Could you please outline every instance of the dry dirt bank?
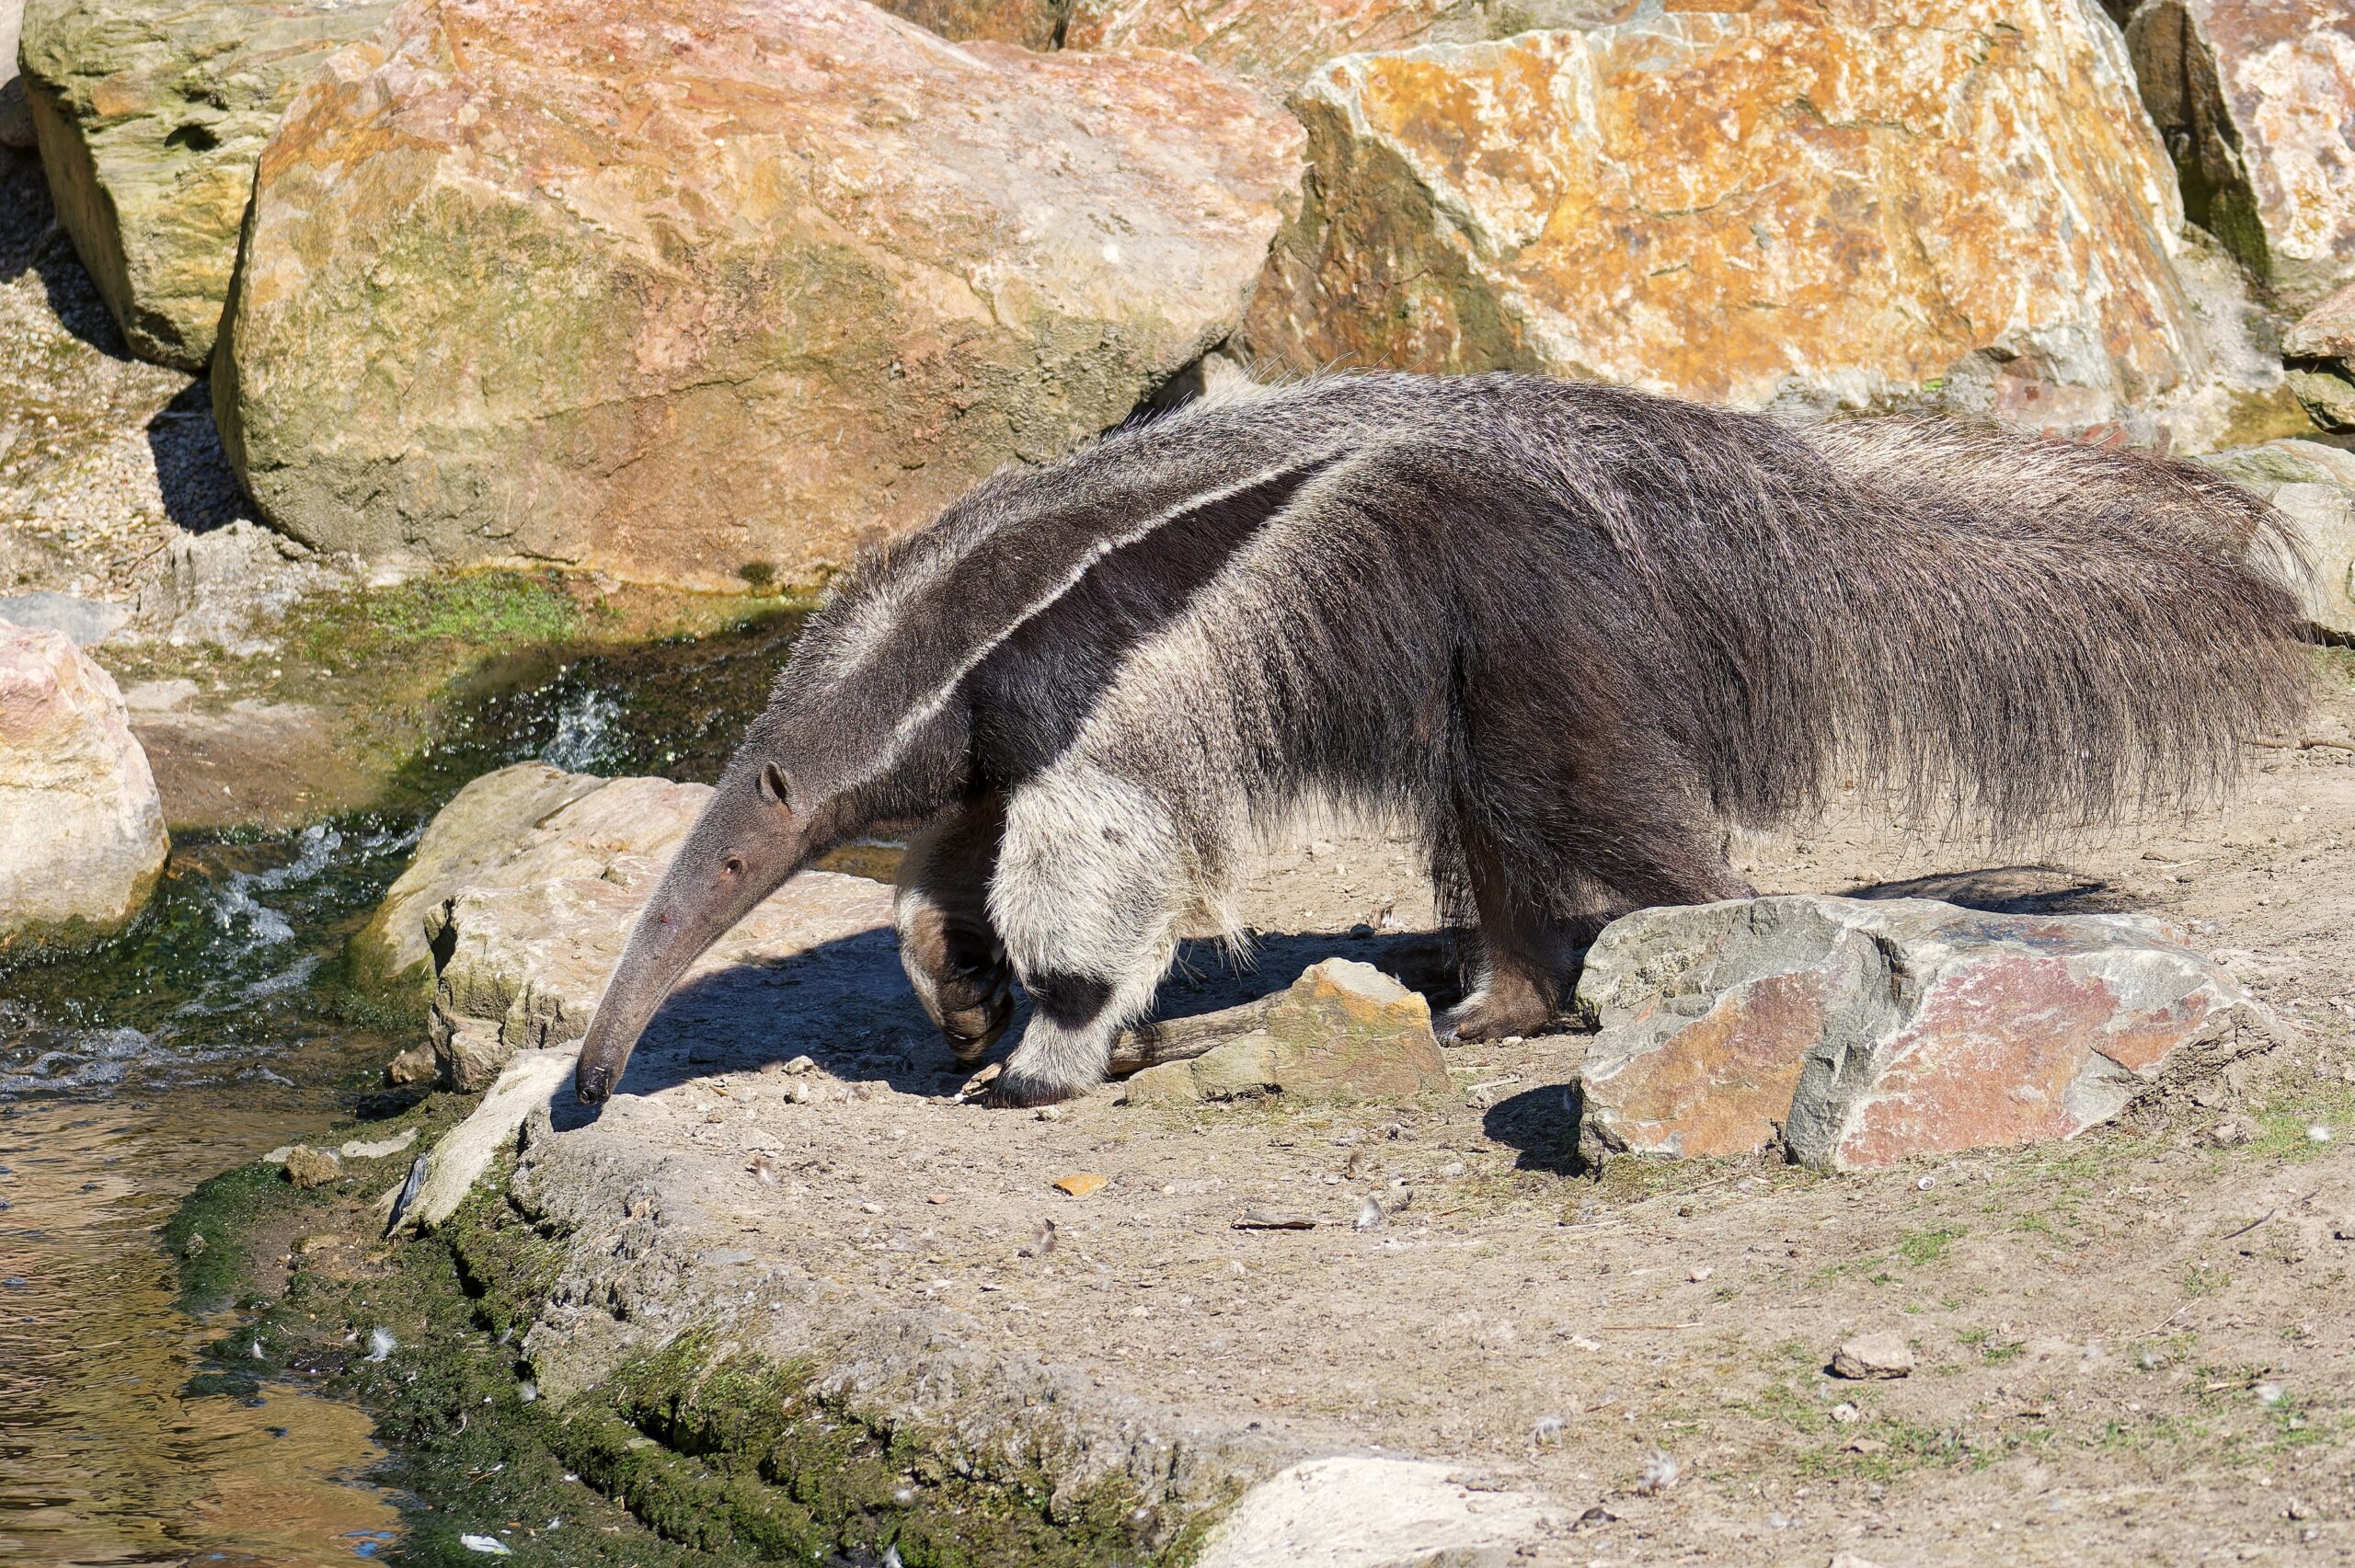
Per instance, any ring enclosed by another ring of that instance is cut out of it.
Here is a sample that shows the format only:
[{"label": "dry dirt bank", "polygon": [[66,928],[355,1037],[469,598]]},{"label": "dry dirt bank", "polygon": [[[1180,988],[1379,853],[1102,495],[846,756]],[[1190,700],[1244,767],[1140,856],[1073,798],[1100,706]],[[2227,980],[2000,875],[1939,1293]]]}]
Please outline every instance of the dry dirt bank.
[{"label": "dry dirt bank", "polygon": [[[1290,1455],[1373,1450],[1442,1459],[1488,1482],[1542,1493],[1562,1521],[1526,1552],[1546,1562],[1823,1564],[1844,1551],[1880,1564],[2346,1561],[2355,1554],[2355,1365],[2348,1291],[2355,1225],[2355,660],[2330,654],[2330,696],[2300,746],[2269,750],[2230,809],[1991,873],[1980,857],[1914,844],[1861,811],[1746,851],[1762,888],[1823,891],[1926,876],[1938,896],[2149,910],[2181,922],[2301,1028],[2302,1037],[2200,1093],[2068,1144],[1827,1180],[1785,1167],[1619,1164],[1596,1180],[1568,1173],[1565,1095],[1583,1044],[1575,1033],[1453,1053],[1460,1093],[1414,1110],[1249,1104],[1183,1112],[1123,1104],[1110,1091],[1041,1116],[964,1105],[890,979],[887,943],[843,961],[870,967],[876,989],[823,1035],[763,1024],[763,1008],[791,1004],[786,970],[683,1014],[641,1094],[532,1138],[513,1189],[525,1210],[573,1230],[565,1280],[529,1343],[551,1388],[596,1379],[621,1349],[717,1315],[743,1344],[815,1360],[821,1386],[983,1451],[1014,1442],[1071,1477],[1126,1470],[1184,1494]],[[1410,926],[1429,914],[1395,853],[1343,842],[1269,876],[1253,895],[1269,940],[1258,990],[1326,952],[1382,952],[1384,941],[1344,934],[1385,902]],[[1844,1336],[1900,1331],[1921,1364],[1900,1382],[1843,1383],[1822,1370]],[[1172,983],[1167,1012],[1218,1005],[1236,986],[1214,976]],[[1315,1219],[1311,1230],[1236,1230],[1251,1208]],[[1084,1171],[1109,1183],[1076,1199],[1051,1184]],[[807,1049],[814,1072],[777,1070]]]}]

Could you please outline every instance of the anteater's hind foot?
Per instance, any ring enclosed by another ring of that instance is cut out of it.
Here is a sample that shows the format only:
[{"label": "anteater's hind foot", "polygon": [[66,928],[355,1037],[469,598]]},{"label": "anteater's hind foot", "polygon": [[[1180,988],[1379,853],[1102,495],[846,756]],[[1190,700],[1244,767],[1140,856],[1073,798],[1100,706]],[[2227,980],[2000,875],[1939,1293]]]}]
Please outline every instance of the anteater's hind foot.
[{"label": "anteater's hind foot", "polygon": [[1486,983],[1433,1019],[1434,1033],[1443,1044],[1486,1042],[1540,1034],[1555,1015],[1560,992],[1559,983],[1552,977],[1491,970]]},{"label": "anteater's hind foot", "polygon": [[989,1094],[994,1104],[1020,1107],[1052,1104],[1088,1093],[1103,1082],[1119,1019],[1112,1006],[1114,984],[1093,977],[1051,973],[1031,976],[1025,983],[1032,1002],[1032,1018]]}]

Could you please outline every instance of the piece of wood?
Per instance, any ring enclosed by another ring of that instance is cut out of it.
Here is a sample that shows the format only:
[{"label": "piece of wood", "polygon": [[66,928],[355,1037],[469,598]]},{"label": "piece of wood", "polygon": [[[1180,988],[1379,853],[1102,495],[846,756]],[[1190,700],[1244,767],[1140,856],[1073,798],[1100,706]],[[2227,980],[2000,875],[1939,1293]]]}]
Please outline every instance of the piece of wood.
[{"label": "piece of wood", "polygon": [[1110,1077],[1126,1077],[1159,1063],[1200,1058],[1220,1046],[1262,1027],[1269,1013],[1285,993],[1281,991],[1242,1005],[1208,1013],[1145,1024],[1122,1031],[1116,1039],[1107,1070]]}]

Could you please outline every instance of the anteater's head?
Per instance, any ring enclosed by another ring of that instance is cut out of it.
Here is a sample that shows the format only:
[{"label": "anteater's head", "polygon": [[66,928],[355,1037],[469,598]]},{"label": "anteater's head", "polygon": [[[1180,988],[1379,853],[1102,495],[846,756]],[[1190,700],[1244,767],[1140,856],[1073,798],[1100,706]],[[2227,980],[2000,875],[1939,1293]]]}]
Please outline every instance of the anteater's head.
[{"label": "anteater's head", "polygon": [[676,982],[693,962],[832,841],[821,810],[798,809],[787,773],[774,762],[741,755],[729,770],[638,919],[622,956],[595,1013],[577,1066],[576,1087],[580,1103],[603,1103],[620,1081],[635,1044]]}]

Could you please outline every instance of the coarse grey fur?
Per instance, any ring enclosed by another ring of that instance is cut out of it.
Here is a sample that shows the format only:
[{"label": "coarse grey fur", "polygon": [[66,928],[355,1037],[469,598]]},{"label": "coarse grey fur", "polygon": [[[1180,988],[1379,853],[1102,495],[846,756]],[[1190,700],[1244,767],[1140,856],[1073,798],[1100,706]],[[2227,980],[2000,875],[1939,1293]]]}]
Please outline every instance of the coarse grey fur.
[{"label": "coarse grey fur", "polygon": [[2261,501],[2192,465],[1920,419],[1863,419],[1808,429],[1609,387],[1508,375],[1435,379],[1386,375],[1324,379],[1202,403],[1123,429],[1052,469],[1001,474],[852,573],[811,622],[706,814],[643,915],[583,1050],[581,1093],[601,1099],[675,974],[810,855],[879,819],[930,821],[909,853],[899,912],[910,978],[960,1057],[978,1057],[1006,1025],[1018,979],[1033,1012],[999,1082],[1004,1099],[1051,1101],[1097,1082],[1116,1028],[1145,1013],[1188,917],[1216,916],[1243,851],[1304,813],[1340,807],[1403,823],[1419,836],[1445,907],[1474,939],[1466,997],[1443,1024],[1474,1038],[1542,1027],[1584,943],[1614,910],[1748,894],[1719,852],[1724,827],[1783,821],[1819,804],[1835,776],[1884,780],[1904,804],[1993,834],[2103,822],[2131,807],[2209,794],[2234,775],[2244,740],[2292,725],[2307,695],[2292,550]]}]

